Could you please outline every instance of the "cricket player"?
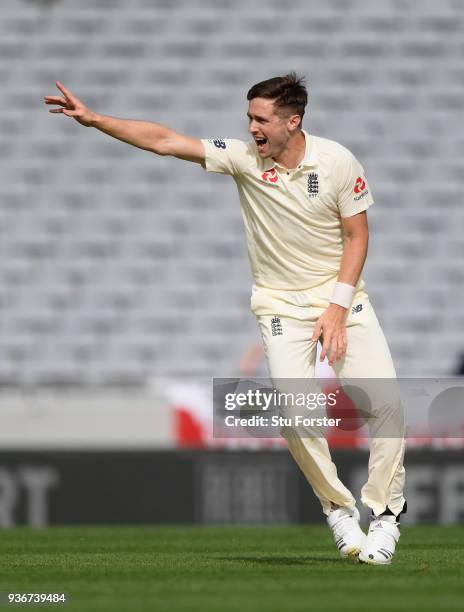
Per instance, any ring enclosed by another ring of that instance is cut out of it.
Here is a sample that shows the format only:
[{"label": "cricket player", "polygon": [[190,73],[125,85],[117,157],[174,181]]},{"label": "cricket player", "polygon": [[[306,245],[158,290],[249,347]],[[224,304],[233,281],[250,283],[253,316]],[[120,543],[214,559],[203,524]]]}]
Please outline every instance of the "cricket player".
[{"label": "cricket player", "polygon": [[[175,157],[201,165],[205,170],[230,175],[237,185],[246,233],[249,257],[255,282],[251,298],[251,308],[257,318],[272,379],[314,379],[317,341],[322,342],[321,361],[327,356],[339,379],[395,379],[396,375],[388,346],[370,302],[361,275],[368,248],[367,210],[373,203],[372,194],[362,166],[349,150],[336,142],[310,134],[301,127],[308,99],[304,81],[293,73],[256,83],[247,93],[250,142],[223,138],[199,139],[180,134],[160,124],[115,118],[93,112],[60,83],[56,84],[62,95],[44,97],[45,103],[57,106],[49,111],[72,117],[83,126],[95,128],[115,138],[158,155]],[[362,502],[372,510],[372,519],[367,536],[359,527],[359,515],[353,495],[339,479],[324,435],[286,435],[289,449],[320,501],[338,549],[343,557],[359,555],[359,560],[370,564],[390,564],[400,535],[399,526],[400,515],[407,509],[404,496],[404,436],[400,435],[371,435],[368,479],[361,492]],[[381,391],[373,394],[372,411],[378,423],[398,418],[402,409],[398,398],[386,397]]]}]

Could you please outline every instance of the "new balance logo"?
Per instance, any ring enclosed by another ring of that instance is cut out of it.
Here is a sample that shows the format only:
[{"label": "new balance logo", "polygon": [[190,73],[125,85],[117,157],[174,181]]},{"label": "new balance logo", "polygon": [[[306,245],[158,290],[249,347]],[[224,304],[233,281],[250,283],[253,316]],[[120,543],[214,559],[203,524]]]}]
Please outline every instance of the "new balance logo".
[{"label": "new balance logo", "polygon": [[351,312],[353,314],[360,312],[361,312],[363,307],[362,304],[359,304],[352,307]]},{"label": "new balance logo", "polygon": [[282,325],[281,322],[280,318],[276,316],[272,318],[271,322],[271,326],[272,336],[283,335]]}]

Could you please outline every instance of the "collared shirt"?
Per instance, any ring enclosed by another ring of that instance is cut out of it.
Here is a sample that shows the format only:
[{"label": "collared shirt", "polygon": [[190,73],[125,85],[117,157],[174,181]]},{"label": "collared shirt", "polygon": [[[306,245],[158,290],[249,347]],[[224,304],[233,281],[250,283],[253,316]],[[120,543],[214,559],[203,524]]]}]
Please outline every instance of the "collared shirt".
[{"label": "collared shirt", "polygon": [[374,202],[362,166],[349,150],[334,141],[308,134],[303,130],[306,144],[304,157],[296,169],[290,170],[282,167],[271,158],[263,160],[259,155],[254,141],[249,142],[233,139],[202,139],[205,150],[204,170],[232,175],[237,185],[246,232],[249,258],[256,285],[272,289],[291,290],[312,289],[338,277],[343,249],[343,230],[341,218],[352,216],[365,210]]}]

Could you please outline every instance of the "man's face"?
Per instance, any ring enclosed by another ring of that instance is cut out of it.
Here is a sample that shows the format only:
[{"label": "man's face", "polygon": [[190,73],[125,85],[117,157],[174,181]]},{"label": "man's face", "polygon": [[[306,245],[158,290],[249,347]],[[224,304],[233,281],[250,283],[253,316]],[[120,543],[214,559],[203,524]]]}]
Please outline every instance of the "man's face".
[{"label": "man's face", "polygon": [[295,116],[287,115],[280,110],[278,115],[274,110],[273,100],[261,98],[255,98],[250,100],[247,115],[249,119],[249,126],[248,130],[253,137],[257,145],[258,152],[261,158],[277,157],[285,148],[291,135],[294,130]]}]

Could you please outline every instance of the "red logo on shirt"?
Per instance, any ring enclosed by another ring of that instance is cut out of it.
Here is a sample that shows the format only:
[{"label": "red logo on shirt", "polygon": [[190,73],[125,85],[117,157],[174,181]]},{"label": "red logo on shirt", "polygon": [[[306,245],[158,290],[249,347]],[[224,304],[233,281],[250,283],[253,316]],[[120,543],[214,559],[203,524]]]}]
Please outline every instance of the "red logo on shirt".
[{"label": "red logo on shirt", "polygon": [[262,174],[262,180],[267,182],[276,183],[278,179],[278,176],[276,171],[275,168],[270,169],[272,170],[267,171]]},{"label": "red logo on shirt", "polygon": [[359,176],[356,180],[356,183],[354,188],[354,192],[358,194],[359,193],[363,191],[365,189],[366,185],[365,181],[360,177]]}]

